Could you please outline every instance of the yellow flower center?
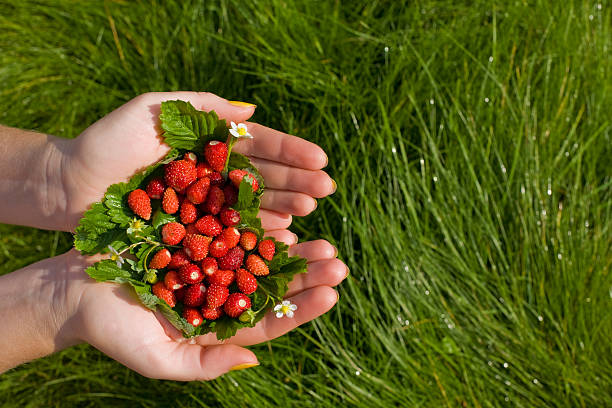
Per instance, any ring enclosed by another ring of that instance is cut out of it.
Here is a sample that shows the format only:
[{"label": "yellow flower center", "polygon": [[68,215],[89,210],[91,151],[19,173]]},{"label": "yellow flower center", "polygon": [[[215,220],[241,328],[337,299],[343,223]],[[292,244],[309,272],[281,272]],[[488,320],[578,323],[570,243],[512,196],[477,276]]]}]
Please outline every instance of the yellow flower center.
[{"label": "yellow flower center", "polygon": [[281,307],[281,311],[284,313],[282,314],[286,314],[290,311],[290,307],[285,305],[284,305]]},{"label": "yellow flower center", "polygon": [[134,222],[133,227],[135,229],[140,229],[141,227],[141,222],[142,221],[138,220]]},{"label": "yellow flower center", "polygon": [[238,128],[237,131],[240,136],[242,136],[246,135],[247,131],[245,128]]},{"label": "yellow flower center", "polygon": [[114,254],[112,255],[111,255],[110,259],[115,262],[118,260],[119,256],[120,255]]}]

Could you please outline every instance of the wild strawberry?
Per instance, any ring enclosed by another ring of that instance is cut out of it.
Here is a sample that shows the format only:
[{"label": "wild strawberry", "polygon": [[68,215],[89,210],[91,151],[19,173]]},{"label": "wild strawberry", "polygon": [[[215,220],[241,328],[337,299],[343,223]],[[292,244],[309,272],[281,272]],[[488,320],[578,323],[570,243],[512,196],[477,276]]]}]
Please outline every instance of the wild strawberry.
[{"label": "wild strawberry", "polygon": [[197,163],[197,157],[195,153],[191,152],[186,152],[184,156],[184,160],[190,162],[195,166]]},{"label": "wild strawberry", "polygon": [[222,257],[226,255],[228,251],[227,245],[224,240],[217,238],[210,244],[209,249],[210,255],[216,258],[218,258]]},{"label": "wild strawberry", "polygon": [[237,201],[238,195],[238,191],[233,185],[229,184],[223,188],[223,190],[225,198],[225,204],[228,206],[233,206]]},{"label": "wild strawberry", "polygon": [[167,272],[164,278],[164,283],[167,289],[174,291],[179,289],[183,287],[184,286],[184,282],[183,281],[179,276],[177,272],[173,270]]},{"label": "wild strawberry", "polygon": [[201,310],[203,317],[208,320],[215,320],[224,315],[224,312],[222,307],[212,308],[203,307]]},{"label": "wild strawberry", "polygon": [[223,185],[225,181],[221,173],[214,171],[209,177],[211,186],[217,186],[219,187]]},{"label": "wild strawberry", "polygon": [[247,177],[247,181],[252,185],[253,192],[257,191],[259,187],[258,183],[255,177],[249,172],[240,169],[236,169],[229,172],[229,177],[232,182],[236,188],[239,188],[241,182],[242,182],[243,178]]},{"label": "wild strawberry", "polygon": [[247,257],[246,266],[249,272],[256,276],[264,276],[269,274],[269,270],[268,267],[262,259],[258,255],[252,254]]},{"label": "wild strawberry", "polygon": [[195,224],[189,224],[185,226],[186,233],[186,237],[188,235],[199,234],[199,232],[195,226]]},{"label": "wild strawberry", "polygon": [[146,188],[146,192],[150,199],[161,199],[162,195],[163,194],[165,189],[165,185],[162,179],[158,178],[156,178],[151,180],[148,184]]},{"label": "wild strawberry", "polygon": [[176,299],[173,292],[166,287],[164,283],[160,281],[156,283],[156,284],[152,286],[152,291],[154,295],[163,300],[171,307],[174,307],[176,304]]},{"label": "wild strawberry", "polygon": [[219,214],[221,210],[224,203],[225,198],[222,190],[217,186],[212,186],[209,191],[208,195],[204,204],[203,209],[208,213],[215,215]]},{"label": "wild strawberry", "polygon": [[193,285],[188,286],[185,292],[183,302],[186,306],[193,307],[197,307],[203,305],[206,299],[207,287],[202,283],[198,283]]},{"label": "wild strawberry", "polygon": [[149,268],[156,269],[161,269],[167,266],[171,260],[171,254],[168,249],[164,248],[156,252],[156,253],[150,261]]},{"label": "wild strawberry", "polygon": [[163,192],[162,205],[162,209],[168,214],[173,214],[177,212],[179,208],[179,200],[176,193],[174,189],[169,187]]},{"label": "wild strawberry", "polygon": [[161,232],[162,236],[162,240],[165,244],[172,245],[177,245],[184,238],[186,233],[185,228],[183,225],[177,222],[169,222],[171,223],[163,224]]},{"label": "wild strawberry", "polygon": [[172,254],[170,263],[168,264],[168,268],[177,269],[181,267],[190,263],[190,260],[186,253],[185,253],[183,249],[178,250]]},{"label": "wild strawberry", "polygon": [[236,271],[235,278],[236,282],[239,290],[243,293],[248,295],[255,292],[257,288],[257,282],[255,277],[251,273],[244,269],[240,268]]},{"label": "wild strawberry", "polygon": [[222,231],[222,226],[218,219],[211,215],[206,215],[198,220],[195,225],[199,232],[204,235],[213,237],[219,235]]},{"label": "wild strawberry", "polygon": [[196,165],[197,176],[200,180],[200,178],[208,177],[214,172],[212,168],[206,163],[205,162],[201,162]]},{"label": "wild strawberry", "polygon": [[242,248],[236,246],[228,251],[226,255],[218,259],[219,268],[224,269],[235,270],[239,268],[242,264],[244,257],[244,252]]},{"label": "wild strawberry", "polygon": [[187,288],[188,287],[184,286],[183,287],[174,291],[174,294],[177,301],[181,301],[182,302],[184,298],[185,292]]},{"label": "wild strawberry", "polygon": [[204,147],[204,155],[207,161],[213,170],[220,172],[223,170],[228,154],[228,149],[226,144],[222,142],[216,141],[211,141]]},{"label": "wild strawberry", "polygon": [[128,196],[128,205],[131,210],[137,215],[146,220],[149,220],[151,215],[151,205],[150,198],[144,190],[140,189],[136,189],[131,192]]},{"label": "wild strawberry", "polygon": [[211,257],[206,257],[208,258],[203,259],[201,263],[201,268],[204,275],[208,277],[212,276],[218,269],[218,264],[216,259]]},{"label": "wild strawberry", "polygon": [[194,204],[187,200],[184,200],[180,207],[180,219],[183,224],[191,224],[195,222],[197,218],[197,208]]},{"label": "wild strawberry", "polygon": [[182,191],[197,179],[197,172],[193,163],[183,160],[177,160],[167,164],[165,168],[165,181],[167,185],[178,191]]},{"label": "wild strawberry", "polygon": [[263,240],[259,243],[258,250],[259,254],[265,259],[269,261],[274,257],[275,251],[275,246],[274,241],[270,239],[265,239],[267,240]]},{"label": "wild strawberry", "polygon": [[208,255],[209,247],[212,238],[205,236],[197,234],[192,234],[186,236],[183,242],[185,252],[192,260],[197,261],[204,259]]},{"label": "wild strawberry", "polygon": [[250,231],[245,231],[241,233],[240,242],[240,246],[247,251],[254,249],[257,244],[257,238],[256,234]]},{"label": "wild strawberry", "polygon": [[216,285],[210,285],[207,291],[206,296],[206,308],[214,308],[222,306],[228,298],[229,292],[228,288],[224,286]]},{"label": "wild strawberry", "polygon": [[187,188],[186,193],[187,199],[194,204],[200,204],[205,201],[210,187],[210,182],[209,178],[203,178],[198,180]]},{"label": "wild strawberry", "polygon": [[229,208],[226,208],[221,211],[219,216],[221,221],[225,226],[232,227],[236,225],[240,222],[241,218],[239,212],[233,209]]},{"label": "wild strawberry", "polygon": [[222,231],[220,238],[224,240],[230,249],[238,245],[240,238],[241,234],[240,233],[236,228],[232,227],[229,227]]},{"label": "wild strawberry", "polygon": [[189,284],[194,284],[198,283],[202,281],[204,277],[200,268],[196,265],[191,263],[181,267],[178,271],[178,276],[184,283]]},{"label": "wild strawberry", "polygon": [[241,293],[232,293],[227,299],[224,305],[224,310],[227,315],[234,318],[238,317],[247,309],[251,307],[251,302],[249,298],[245,294]]},{"label": "wild strawberry", "polygon": [[182,316],[186,319],[188,323],[195,327],[199,326],[203,322],[203,318],[201,314],[197,309],[193,308],[186,307],[183,311]]},{"label": "wild strawberry", "polygon": [[212,276],[208,277],[208,283],[212,285],[229,286],[234,280],[234,272],[230,270],[218,269]]}]

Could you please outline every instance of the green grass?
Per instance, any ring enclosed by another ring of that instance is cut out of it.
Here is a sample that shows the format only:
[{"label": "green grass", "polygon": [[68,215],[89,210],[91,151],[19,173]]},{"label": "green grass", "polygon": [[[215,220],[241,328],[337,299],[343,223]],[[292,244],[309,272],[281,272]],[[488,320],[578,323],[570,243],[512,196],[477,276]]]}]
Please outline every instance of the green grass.
[{"label": "green grass", "polygon": [[[612,4],[608,1],[415,1],[353,1],[151,2],[63,2],[0,2],[0,122],[73,138],[92,122],[139,93],[154,90],[208,90],[227,97],[257,103],[256,120],[319,143],[331,155],[328,170],[340,187],[333,197],[321,200],[317,212],[291,227],[304,239],[324,237],[337,245],[352,274],[340,288],[340,302],[329,314],[271,343],[253,348],[263,365],[207,383],[183,383],[145,379],[84,344],[0,375],[0,406],[175,407],[254,406],[593,407],[612,406],[612,278],[610,274],[612,192],[610,175]],[[70,235],[0,225],[0,271],[4,273],[70,248]]]}]

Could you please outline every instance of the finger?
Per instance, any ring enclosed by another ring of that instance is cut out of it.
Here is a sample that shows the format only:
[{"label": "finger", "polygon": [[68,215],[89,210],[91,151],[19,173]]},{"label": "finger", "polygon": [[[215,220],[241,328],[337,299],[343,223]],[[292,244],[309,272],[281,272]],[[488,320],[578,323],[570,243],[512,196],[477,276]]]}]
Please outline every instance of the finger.
[{"label": "finger", "polygon": [[288,299],[298,307],[293,318],[284,317],[280,318],[276,317],[275,312],[271,311],[254,327],[240,330],[229,342],[238,345],[250,345],[259,343],[277,338],[303,324],[308,322],[329,311],[338,300],[337,292],[333,289],[327,286],[319,286],[302,292]]},{"label": "finger", "polygon": [[289,246],[291,246],[297,243],[298,239],[297,235],[288,230],[273,230],[264,232],[265,237],[270,237],[274,238],[279,241],[283,242]]},{"label": "finger", "polygon": [[338,285],[345,279],[348,274],[348,269],[344,263],[337,259],[330,259],[309,263],[307,273],[295,275],[289,286],[289,290],[285,296],[291,296],[308,289],[319,286],[328,286],[332,287]]},{"label": "finger", "polygon": [[289,166],[276,162],[253,158],[252,162],[256,168],[260,171],[265,181],[266,187],[274,189],[301,192],[319,198],[327,196],[333,193],[336,189],[335,182],[324,171],[318,170],[307,170]]},{"label": "finger", "polygon": [[275,211],[271,211],[263,209],[260,209],[258,216],[262,222],[262,228],[266,230],[284,229],[289,227],[292,221],[292,215],[284,213],[279,213]]},{"label": "finger", "polygon": [[337,249],[326,240],[321,239],[319,240],[309,241],[295,245],[289,248],[289,256],[299,256],[305,258],[310,262],[312,262],[327,259],[334,259],[337,255]]},{"label": "finger", "polygon": [[198,110],[209,111],[214,110],[221,119],[238,122],[245,121],[253,115],[256,106],[251,104],[236,104],[229,101],[212,93],[205,92],[179,91],[177,92],[152,92],[141,95],[135,99],[150,106],[151,112],[157,116],[159,115],[161,102],[172,100],[181,100],[189,102]]},{"label": "finger", "polygon": [[221,345],[203,346],[195,343],[195,341],[179,343],[171,340],[155,344],[148,348],[144,356],[138,357],[136,364],[129,367],[143,375],[152,378],[180,381],[210,380],[218,377],[233,369],[244,368],[259,365],[258,361],[254,353],[244,348],[234,345]]},{"label": "finger", "polygon": [[278,162],[291,166],[312,170],[318,170],[326,166],[328,161],[327,156],[323,150],[317,145],[298,137],[293,136],[249,121],[248,126],[249,131],[254,137],[250,139],[241,139],[233,149],[240,153]]},{"label": "finger", "polygon": [[263,194],[261,200],[261,207],[269,210],[301,216],[307,215],[316,209],[317,205],[316,200],[307,194],[280,190],[266,189]]}]

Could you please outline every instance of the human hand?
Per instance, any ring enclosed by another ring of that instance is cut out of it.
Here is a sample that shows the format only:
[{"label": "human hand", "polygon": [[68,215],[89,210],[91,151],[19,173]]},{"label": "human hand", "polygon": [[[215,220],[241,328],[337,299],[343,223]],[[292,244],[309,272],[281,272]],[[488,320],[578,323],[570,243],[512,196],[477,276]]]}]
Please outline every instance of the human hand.
[{"label": "human hand", "polygon": [[[92,203],[100,200],[109,185],[127,180],[138,171],[159,160],[168,152],[169,147],[163,143],[158,117],[162,101],[179,99],[188,101],[198,109],[207,111],[215,110],[220,117],[228,121],[243,122],[253,115],[255,106],[237,106],[224,99],[210,93],[186,92],[145,93],[133,99],[90,126],[77,138],[69,143],[62,158],[62,183],[64,187],[66,204],[64,230],[74,230],[82,214]],[[248,123],[249,130],[254,139],[240,139],[233,149],[249,157],[262,174],[266,182],[266,190],[263,194],[260,215],[263,228],[269,230],[281,230],[291,225],[291,215],[306,215],[316,208],[315,197],[325,197],[335,191],[335,183],[326,173],[320,170],[327,162],[327,157],[320,147],[297,137],[280,132],[255,123]]]},{"label": "human hand", "polygon": [[347,276],[348,268],[336,258],[336,249],[326,241],[320,240],[291,245],[289,254],[305,257],[308,261],[308,273],[296,275],[289,286],[288,299],[298,307],[293,318],[276,318],[274,312],[270,313],[254,327],[239,330],[235,336],[223,342],[218,341],[214,333],[187,340],[160,314],[145,308],[139,301],[131,288],[125,285],[93,282],[83,271],[93,260],[81,256],[74,250],[64,255],[68,271],[64,280],[67,284],[59,286],[55,298],[67,299],[68,316],[72,316],[63,327],[62,342],[69,344],[85,341],[121,363],[147,377],[176,380],[207,380],[220,376],[234,367],[249,367],[258,364],[256,356],[250,351],[242,347],[272,340],[328,311],[337,302],[337,292],[331,288],[338,284]]}]

